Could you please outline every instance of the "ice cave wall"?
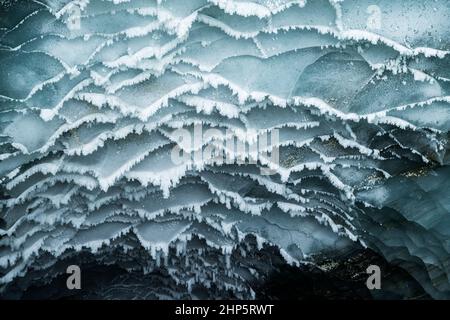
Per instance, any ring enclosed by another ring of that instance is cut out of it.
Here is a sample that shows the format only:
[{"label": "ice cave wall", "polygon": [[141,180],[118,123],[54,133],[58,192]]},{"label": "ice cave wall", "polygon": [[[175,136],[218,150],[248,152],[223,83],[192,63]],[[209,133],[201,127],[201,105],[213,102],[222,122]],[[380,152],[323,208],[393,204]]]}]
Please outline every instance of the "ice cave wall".
[{"label": "ice cave wall", "polygon": [[[253,264],[265,264],[254,254],[265,245],[275,246],[289,264],[314,263],[314,256],[321,252],[340,251],[356,242],[373,250],[411,274],[433,298],[450,298],[450,171],[447,151],[450,123],[450,1],[229,0],[144,0],[32,0],[1,2],[0,24],[0,291],[18,279],[26,279],[30,270],[44,270],[40,276],[49,279],[57,275],[44,272],[63,258],[85,250],[110,263],[127,261],[140,247],[150,255],[143,266],[129,261],[128,269],[145,272],[164,267],[177,284],[190,290],[195,284],[235,291],[239,297],[255,297],[249,280],[259,278]],[[230,133],[250,149],[256,137],[277,131],[280,139],[268,148],[279,150],[279,161],[262,160],[255,163],[228,163],[195,158],[195,152],[211,146],[227,155],[223,142]],[[218,129],[217,135],[196,145],[183,145],[186,161],[173,163],[172,152],[179,142],[172,133],[181,128],[194,135],[199,124],[204,129]],[[167,298],[163,286],[151,289]],[[257,247],[249,245],[248,235],[257,239]],[[273,175],[262,174],[261,168],[271,168]]]}]

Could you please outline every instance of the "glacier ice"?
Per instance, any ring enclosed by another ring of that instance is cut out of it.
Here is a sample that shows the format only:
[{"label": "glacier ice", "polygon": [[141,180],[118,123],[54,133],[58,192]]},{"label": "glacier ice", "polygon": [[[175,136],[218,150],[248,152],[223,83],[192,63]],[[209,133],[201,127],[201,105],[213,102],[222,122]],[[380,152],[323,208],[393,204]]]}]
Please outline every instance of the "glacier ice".
[{"label": "glacier ice", "polygon": [[[119,264],[135,276],[163,269],[165,277],[155,276],[146,297],[168,299],[194,296],[195,287],[208,288],[206,297],[228,296],[229,291],[239,298],[255,298],[254,282],[274,268],[265,250],[274,247],[287,263],[296,266],[315,264],[317,255],[344,251],[355,246],[369,248],[413,277],[431,298],[450,298],[450,159],[448,155],[450,123],[450,2],[443,0],[431,1],[243,0],[26,0],[0,1],[0,297],[16,285],[25,290],[36,282],[48,283],[64,272],[62,261],[94,261],[111,266]],[[279,148],[279,162],[227,163],[195,159],[193,146],[183,146],[190,159],[180,164],[171,161],[171,152],[178,143],[173,133],[180,128],[192,133],[200,123],[204,129],[217,129],[220,134],[194,147],[204,149],[212,146],[224,153],[230,152],[223,143],[229,133],[249,149],[257,135],[278,131],[279,141],[268,149]],[[380,9],[377,23],[371,26],[373,5]],[[275,174],[263,175],[260,168],[269,167]]]}]

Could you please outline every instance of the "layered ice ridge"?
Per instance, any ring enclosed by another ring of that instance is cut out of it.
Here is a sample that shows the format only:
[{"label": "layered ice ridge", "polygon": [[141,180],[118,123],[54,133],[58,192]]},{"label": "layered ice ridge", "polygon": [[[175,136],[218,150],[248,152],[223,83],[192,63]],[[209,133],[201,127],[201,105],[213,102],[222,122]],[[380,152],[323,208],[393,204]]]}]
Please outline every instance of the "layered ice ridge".
[{"label": "layered ice ridge", "polygon": [[[323,252],[338,252],[356,243],[373,250],[411,274],[432,298],[450,298],[450,175],[448,145],[450,125],[450,3],[445,0],[408,2],[379,1],[197,0],[41,0],[2,2],[0,33],[0,263],[0,293],[17,280],[31,286],[38,270],[49,270],[61,260],[87,251],[99,260],[120,261],[131,269],[146,272],[163,268],[176,284],[191,293],[194,286],[214,287],[209,296],[230,290],[242,298],[254,298],[252,284],[261,269],[271,271],[271,262],[258,258],[258,250],[271,245],[292,265],[314,263],[314,257]],[[224,142],[232,136],[250,151],[260,137],[277,132],[279,139],[267,146],[267,151],[279,150],[279,159],[251,160],[251,153],[242,152],[241,161],[222,162],[203,151],[213,149],[226,156],[233,153]],[[180,144],[175,135],[181,128],[193,136],[214,129],[215,134],[197,143]],[[132,257],[142,249],[148,256],[147,265],[132,265]],[[182,163],[173,162],[173,150],[178,147],[187,156]],[[159,287],[150,289],[162,298],[180,297]],[[380,20],[371,26],[373,8],[379,8]]]}]

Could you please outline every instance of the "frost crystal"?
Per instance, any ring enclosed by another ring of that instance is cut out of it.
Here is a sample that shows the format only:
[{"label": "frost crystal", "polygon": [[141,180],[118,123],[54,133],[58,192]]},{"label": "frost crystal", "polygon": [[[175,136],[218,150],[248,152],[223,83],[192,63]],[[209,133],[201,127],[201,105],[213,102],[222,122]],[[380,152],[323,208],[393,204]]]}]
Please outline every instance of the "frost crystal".
[{"label": "frost crystal", "polygon": [[[17,1],[0,1],[0,296],[20,287],[24,291],[33,284],[51,282],[73,262],[118,265],[136,275],[153,274],[158,270],[165,276],[153,278],[147,289],[149,298],[220,297],[255,298],[254,284],[276,268],[264,254],[273,249],[290,265],[299,266],[317,262],[316,256],[337,254],[358,247],[370,248],[389,263],[406,270],[431,298],[450,298],[450,159],[447,153],[450,124],[450,1],[425,1],[228,0],[59,0]],[[214,148],[223,154],[232,154],[223,142],[232,136],[250,150],[257,136],[276,131],[278,142],[268,144],[268,151],[279,150],[279,161],[267,158],[245,163],[216,161],[195,157],[196,149]],[[171,153],[179,143],[173,133],[181,129],[193,134],[199,124],[204,130],[215,129],[218,134],[194,146],[180,144],[187,157],[182,163],[172,162]],[[262,174],[261,168],[269,168],[272,174]]]}]

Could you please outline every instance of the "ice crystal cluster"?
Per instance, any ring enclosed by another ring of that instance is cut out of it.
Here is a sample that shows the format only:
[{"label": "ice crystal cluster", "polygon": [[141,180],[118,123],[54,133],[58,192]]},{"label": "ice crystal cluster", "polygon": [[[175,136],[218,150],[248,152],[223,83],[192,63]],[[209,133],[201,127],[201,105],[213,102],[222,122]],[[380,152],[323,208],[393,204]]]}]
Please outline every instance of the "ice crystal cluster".
[{"label": "ice crystal cluster", "polygon": [[[450,3],[446,0],[403,1],[275,0],[26,0],[0,2],[0,291],[19,280],[23,290],[37,281],[48,282],[66,269],[54,267],[60,262],[86,253],[105,264],[121,264],[128,270],[146,274],[162,269],[173,283],[148,286],[158,298],[176,298],[204,287],[208,297],[216,297],[227,291],[239,298],[255,298],[253,286],[261,270],[270,272],[272,263],[257,252],[270,245],[291,265],[313,264],[315,255],[339,251],[356,244],[378,253],[390,263],[407,271],[432,298],[450,298],[450,169],[447,151],[450,125]],[[194,157],[195,149],[212,147],[227,155],[223,142],[230,133],[249,148],[257,136],[278,130],[279,140],[268,148],[279,150],[279,161],[226,162]],[[200,124],[204,130],[214,128],[218,134],[196,146],[182,146],[189,157],[182,164],[173,162],[172,152],[179,143],[172,133],[181,128],[193,133]],[[261,168],[270,168],[272,174],[263,174]]]}]

